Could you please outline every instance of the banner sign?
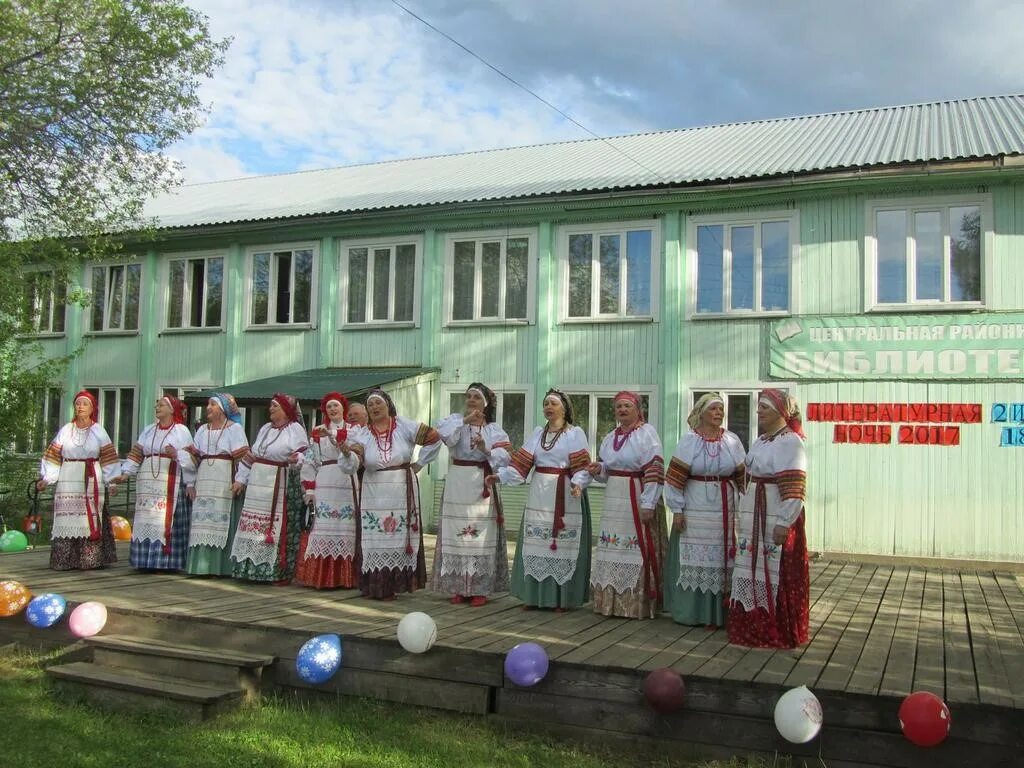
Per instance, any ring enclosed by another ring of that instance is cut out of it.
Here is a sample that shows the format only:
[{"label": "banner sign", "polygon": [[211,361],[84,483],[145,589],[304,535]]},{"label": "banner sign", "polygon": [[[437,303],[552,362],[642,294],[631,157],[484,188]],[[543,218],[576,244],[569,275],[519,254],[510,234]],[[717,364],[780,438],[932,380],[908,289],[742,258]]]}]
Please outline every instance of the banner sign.
[{"label": "banner sign", "polygon": [[1012,379],[1024,376],[1024,313],[981,314],[877,315],[789,318],[771,322],[769,349],[769,377],[790,380],[813,379],[817,380]]}]

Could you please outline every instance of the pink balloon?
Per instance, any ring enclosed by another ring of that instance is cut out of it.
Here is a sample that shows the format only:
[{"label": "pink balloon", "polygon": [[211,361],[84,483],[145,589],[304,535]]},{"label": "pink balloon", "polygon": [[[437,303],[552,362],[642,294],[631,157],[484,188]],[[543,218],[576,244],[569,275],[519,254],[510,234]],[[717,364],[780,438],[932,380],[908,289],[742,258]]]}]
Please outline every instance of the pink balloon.
[{"label": "pink balloon", "polygon": [[77,606],[69,616],[69,628],[73,635],[81,638],[94,636],[101,631],[107,620],[107,609],[102,603],[91,601]]}]

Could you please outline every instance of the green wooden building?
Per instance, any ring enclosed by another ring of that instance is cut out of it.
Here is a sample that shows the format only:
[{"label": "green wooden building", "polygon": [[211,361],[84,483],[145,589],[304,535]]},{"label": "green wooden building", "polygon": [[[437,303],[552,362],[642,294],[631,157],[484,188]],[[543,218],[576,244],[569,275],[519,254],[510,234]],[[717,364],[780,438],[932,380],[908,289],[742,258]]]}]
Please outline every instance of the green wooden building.
[{"label": "green wooden building", "polygon": [[[79,280],[94,296],[89,310],[68,309],[38,280],[39,332],[54,355],[89,344],[45,402],[49,433],[69,414],[68,394],[86,386],[98,391],[107,428],[123,453],[149,418],[156,395],[222,388],[244,395],[250,431],[265,417],[260,405],[276,388],[307,396],[340,386],[356,394],[374,382],[387,384],[403,413],[436,423],[470,381],[482,380],[500,394],[499,418],[517,442],[540,421],[540,398],[552,384],[570,392],[594,447],[611,425],[611,396],[622,387],[640,391],[670,454],[695,396],[712,388],[726,393],[728,426],[747,442],[756,434],[755,391],[767,385],[790,389],[804,408],[810,465],[808,529],[812,550],[889,555],[1024,561],[1024,95],[866,110],[446,156],[186,186],[150,205],[160,238],[120,262],[85,266]],[[424,476],[425,506],[435,504],[444,478],[443,459]],[[522,490],[509,493],[508,507],[521,506]]]}]

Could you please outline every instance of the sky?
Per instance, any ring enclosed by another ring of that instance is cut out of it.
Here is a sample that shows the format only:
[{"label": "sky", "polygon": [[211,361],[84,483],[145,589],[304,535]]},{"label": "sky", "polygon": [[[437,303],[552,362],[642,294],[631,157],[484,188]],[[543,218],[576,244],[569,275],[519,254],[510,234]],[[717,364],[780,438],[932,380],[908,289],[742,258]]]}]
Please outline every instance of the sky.
[{"label": "sky", "polygon": [[[597,134],[606,136],[977,96],[1024,93],[1024,0],[506,0],[399,0],[404,5]],[[223,67],[201,92],[210,109],[206,124],[171,150],[189,183],[586,138],[590,135],[387,0],[191,0],[190,5],[208,16],[213,35],[234,38]]]}]

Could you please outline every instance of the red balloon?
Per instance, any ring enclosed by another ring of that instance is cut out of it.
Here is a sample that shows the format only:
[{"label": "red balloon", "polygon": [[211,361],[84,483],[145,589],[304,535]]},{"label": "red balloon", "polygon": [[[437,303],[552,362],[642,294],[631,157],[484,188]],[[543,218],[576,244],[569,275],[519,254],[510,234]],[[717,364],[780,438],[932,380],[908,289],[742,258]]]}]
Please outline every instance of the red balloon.
[{"label": "red balloon", "polygon": [[929,692],[920,691],[911,694],[905,698],[899,709],[898,716],[904,736],[915,745],[923,747],[935,746],[944,741],[948,735],[951,725],[951,716],[948,706],[939,696]]},{"label": "red balloon", "polygon": [[649,705],[658,712],[667,713],[676,711],[684,706],[686,691],[684,681],[678,673],[668,668],[659,668],[648,674],[644,682],[644,696]]}]

